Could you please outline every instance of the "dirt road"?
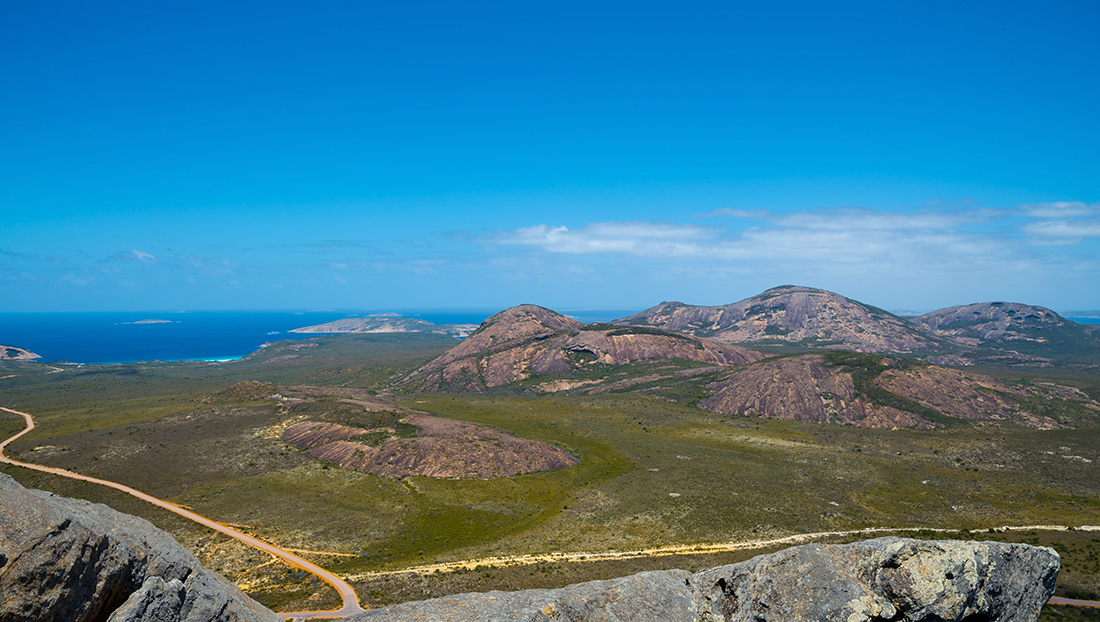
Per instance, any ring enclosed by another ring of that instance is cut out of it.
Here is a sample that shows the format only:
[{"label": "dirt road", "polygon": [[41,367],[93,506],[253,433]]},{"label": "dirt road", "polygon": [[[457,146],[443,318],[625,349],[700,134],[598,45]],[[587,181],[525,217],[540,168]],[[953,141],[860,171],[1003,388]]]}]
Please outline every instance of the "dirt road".
[{"label": "dirt road", "polygon": [[[362,573],[346,577],[353,581],[410,573],[426,574],[459,570],[471,570],[477,567],[502,567],[553,562],[584,562],[701,554],[770,548],[778,546],[785,547],[817,541],[829,537],[870,536],[877,534],[924,531],[939,533],[960,533],[957,529],[915,527],[883,528],[807,533],[769,539],[667,546],[655,548],[623,551],[609,551],[596,553],[574,552],[569,553],[561,552],[541,554],[482,558],[418,566],[399,570]],[[1075,529],[1083,531],[1100,531],[1100,526],[1087,526],[1071,527],[1055,525],[1000,526],[1000,531],[1022,531],[1041,530],[1064,531]]]},{"label": "dirt road", "polygon": [[353,588],[338,576],[290,552],[171,503],[118,483],[87,476],[64,470],[24,462],[8,458],[3,452],[9,444],[35,428],[32,415],[0,406],[0,410],[24,417],[26,424],[25,429],[0,443],[0,462],[73,479],[102,485],[121,491],[212,529],[279,558],[289,565],[313,574],[333,586],[341,596],[344,605],[337,611],[292,612],[279,614],[286,618],[298,621],[314,618],[341,618],[365,611],[360,605]]},{"label": "dirt road", "polygon": [[[779,545],[794,545],[830,537],[913,531],[929,531],[942,533],[959,532],[953,529],[910,527],[906,528],[880,528],[799,534],[774,539],[672,546],[630,551],[616,551],[597,553],[555,553],[474,559],[420,566],[400,570],[365,573],[349,577],[349,580],[359,580],[397,574],[447,572],[462,568],[471,570],[477,566],[495,567],[534,564],[544,562],[573,562],[706,553],[767,548]],[[337,589],[343,600],[343,608],[333,611],[291,612],[279,614],[286,618],[298,622],[315,618],[340,618],[364,611],[360,606],[354,590],[341,578],[287,551],[165,501],[120,484],[54,468],[13,460],[2,454],[6,446],[34,428],[33,418],[29,414],[2,407],[4,411],[24,417],[27,426],[24,430],[0,443],[0,462],[106,486],[122,491],[234,538],[278,557],[290,565],[314,574]],[[1052,597],[1049,604],[1093,607],[1100,608],[1100,601],[1083,600]],[[1062,531],[1072,529],[1066,526],[1052,525],[1002,526],[1003,531],[1027,531],[1036,529]],[[1100,526],[1082,526],[1074,528],[1086,531],[1100,531]]]}]

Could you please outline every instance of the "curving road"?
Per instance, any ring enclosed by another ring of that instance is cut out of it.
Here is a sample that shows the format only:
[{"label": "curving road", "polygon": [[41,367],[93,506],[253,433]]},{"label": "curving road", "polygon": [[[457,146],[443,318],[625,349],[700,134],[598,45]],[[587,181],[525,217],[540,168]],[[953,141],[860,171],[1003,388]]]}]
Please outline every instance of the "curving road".
[{"label": "curving road", "polygon": [[212,529],[279,558],[291,566],[313,574],[333,586],[340,593],[343,603],[341,609],[330,611],[313,611],[281,613],[283,617],[297,622],[314,618],[341,618],[365,611],[359,604],[357,596],[352,587],[336,575],[292,553],[227,526],[202,516],[171,503],[118,483],[87,476],[61,469],[42,466],[11,459],[4,455],[4,450],[11,443],[35,428],[32,415],[0,406],[0,410],[24,417],[26,424],[25,429],[0,443],[0,462],[38,471],[105,486],[121,491]]},{"label": "curving road", "polygon": [[[26,429],[0,443],[0,462],[114,488],[184,517],[280,558],[289,565],[314,574],[334,587],[341,595],[343,605],[340,610],[292,612],[278,614],[287,619],[299,622],[316,618],[341,618],[363,612],[353,588],[338,576],[292,553],[173,504],[124,485],[63,470],[14,460],[5,456],[3,452],[7,445],[35,428],[32,415],[0,406],[0,410],[21,416],[26,420]],[[761,545],[794,544],[830,535],[852,535],[862,533],[891,532],[927,529],[926,528],[872,528],[860,530],[798,534],[773,540],[712,545],[687,545],[631,552],[559,554],[481,559],[447,563],[388,572],[366,573],[361,578],[419,571],[452,570],[458,567],[472,567],[476,564],[497,565],[510,565],[516,562],[596,560],[673,554],[689,552],[705,552],[708,548],[716,550],[733,550],[743,548],[757,548]],[[1074,599],[1052,596],[1048,604],[1100,608],[1100,601]],[[1021,527],[1003,527],[1008,530],[1044,528],[1067,529],[1059,526],[1036,525]],[[930,529],[943,532],[956,531],[947,529]]]},{"label": "curving road", "polygon": [[1073,599],[1053,596],[1049,599],[1048,604],[1059,605],[1065,605],[1087,607],[1100,608],[1100,601]]}]

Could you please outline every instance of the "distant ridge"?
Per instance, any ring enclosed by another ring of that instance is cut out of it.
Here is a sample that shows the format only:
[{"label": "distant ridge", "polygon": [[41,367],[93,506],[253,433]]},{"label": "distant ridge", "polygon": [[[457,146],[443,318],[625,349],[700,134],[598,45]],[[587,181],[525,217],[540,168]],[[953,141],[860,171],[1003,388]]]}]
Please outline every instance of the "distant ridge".
[{"label": "distant ridge", "polygon": [[942,339],[888,312],[826,290],[800,286],[784,285],[732,304],[716,306],[695,306],[677,302],[665,302],[642,312],[613,322],[620,325],[654,326],[729,343],[789,345],[892,354],[911,354],[940,348],[944,344]]},{"label": "distant ridge", "polygon": [[939,309],[912,319],[915,324],[936,335],[966,346],[995,349],[1024,357],[1041,357],[1045,360],[1074,360],[1093,361],[1100,360],[1100,326],[1078,324],[1045,307],[1008,302],[984,302]]},{"label": "distant ridge", "polygon": [[762,354],[739,347],[665,330],[637,327],[625,327],[609,324],[585,324],[543,307],[526,304],[507,309],[490,317],[461,343],[404,379],[401,384],[428,390],[476,391],[506,385],[540,375],[565,373],[598,365],[622,365],[644,361],[678,359],[723,365],[746,364],[763,358]]},{"label": "distant ridge", "polygon": [[939,335],[972,345],[995,342],[1025,341],[1044,342],[1053,331],[1071,326],[1075,324],[1048,308],[1009,302],[986,302],[943,308],[919,316],[912,320],[924,329]]},{"label": "distant ridge", "polygon": [[[1050,429],[1061,427],[1059,423],[1031,405],[1030,398],[1041,396],[1045,399],[1065,397],[1053,389],[1025,391],[987,376],[905,359],[893,359],[871,354],[834,351],[825,353],[774,358],[734,371],[706,387],[711,395],[699,403],[700,408],[722,414],[826,423],[841,423],[874,428],[911,427],[924,429],[973,421],[1007,421],[1033,428]],[[1079,393],[1069,394],[1085,403],[1094,416],[1100,412],[1100,404]]]},{"label": "distant ridge", "polygon": [[321,324],[292,329],[287,332],[308,334],[319,333],[395,333],[424,332],[451,335],[459,338],[463,338],[476,329],[476,325],[468,324],[453,324],[437,325],[429,321],[386,314],[382,316],[347,318]]},{"label": "distant ridge", "polygon": [[[1049,430],[1100,417],[1100,403],[1073,387],[1022,385],[934,364],[938,358],[960,365],[979,363],[1043,364],[1044,359],[982,344],[1018,334],[1009,330],[1076,330],[1075,325],[1047,309],[1002,303],[989,303],[924,315],[927,327],[825,290],[785,285],[729,306],[703,307],[667,302],[614,323],[585,324],[549,309],[529,303],[506,309],[488,318],[463,341],[395,383],[394,389],[411,391],[551,393],[577,395],[635,392],[725,415],[846,424],[872,428],[935,428],[989,421]],[[817,352],[771,356],[718,338],[750,344],[774,344]],[[977,340],[966,342],[956,334],[959,318],[980,317]]]}]

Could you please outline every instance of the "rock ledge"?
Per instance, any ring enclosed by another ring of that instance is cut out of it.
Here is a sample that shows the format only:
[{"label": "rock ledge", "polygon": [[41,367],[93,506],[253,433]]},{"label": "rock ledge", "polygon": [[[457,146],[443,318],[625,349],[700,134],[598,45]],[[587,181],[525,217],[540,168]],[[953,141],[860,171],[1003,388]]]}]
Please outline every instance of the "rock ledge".
[{"label": "rock ledge", "polygon": [[228,580],[203,568],[195,558],[166,533],[142,519],[117,512],[109,507],[23,488],[9,476],[0,473],[0,622],[139,622],[280,622],[282,618],[246,596]]},{"label": "rock ledge", "polygon": [[391,606],[348,618],[348,622],[418,621],[449,622],[476,620],[488,622],[556,620],[560,621],[765,622],[1034,622],[1054,589],[1060,559],[1053,549],[991,542],[925,541],[888,537],[845,545],[806,545],[693,574],[680,570],[649,572],[618,579],[578,584],[558,589],[464,594]]}]

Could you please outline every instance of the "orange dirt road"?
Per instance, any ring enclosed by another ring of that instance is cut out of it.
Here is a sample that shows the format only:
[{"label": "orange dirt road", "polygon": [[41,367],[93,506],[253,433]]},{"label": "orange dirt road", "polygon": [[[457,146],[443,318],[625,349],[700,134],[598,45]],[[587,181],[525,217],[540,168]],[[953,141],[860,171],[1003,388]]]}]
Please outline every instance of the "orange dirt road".
[{"label": "orange dirt road", "polygon": [[[22,462],[8,458],[2,453],[7,445],[35,428],[31,415],[0,406],[0,410],[24,417],[27,426],[24,430],[0,443],[0,462],[61,476],[111,487],[163,508],[276,556],[290,565],[314,574],[337,589],[344,601],[340,610],[326,611],[289,612],[278,615],[296,622],[317,618],[341,618],[365,611],[359,604],[356,593],[345,581],[328,571],[287,551],[189,511],[179,506],[146,494],[124,485],[59,469]],[[1100,601],[1072,599],[1054,596],[1049,599],[1049,604],[1100,608]],[[469,565],[487,560],[441,564],[438,568]],[[795,539],[807,536],[829,534],[803,534],[780,539],[775,542]],[[528,556],[523,558],[507,558],[508,561],[534,561],[535,557]],[[599,554],[575,554],[567,557],[599,557]],[[429,567],[408,569],[399,572],[425,570]],[[364,576],[390,574],[395,573],[368,573]],[[895,529],[884,529],[881,531],[898,531]],[[1031,526],[1031,528],[1041,528],[1044,526]],[[870,533],[877,530],[864,530]],[[661,551],[664,555],[670,551]],[[653,554],[661,554],[654,550]],[[688,547],[674,547],[679,549]]]},{"label": "orange dirt road", "polygon": [[82,475],[68,471],[14,460],[4,455],[4,449],[12,442],[34,429],[35,425],[31,415],[0,406],[0,410],[24,417],[26,424],[26,429],[0,443],[0,462],[38,471],[106,486],[126,493],[212,529],[279,558],[291,566],[313,574],[333,586],[341,596],[343,603],[342,609],[331,611],[315,611],[280,613],[284,618],[300,621],[316,618],[341,618],[365,611],[359,604],[357,596],[352,587],[336,575],[292,553],[171,503],[118,483]]}]

